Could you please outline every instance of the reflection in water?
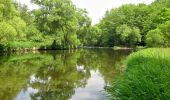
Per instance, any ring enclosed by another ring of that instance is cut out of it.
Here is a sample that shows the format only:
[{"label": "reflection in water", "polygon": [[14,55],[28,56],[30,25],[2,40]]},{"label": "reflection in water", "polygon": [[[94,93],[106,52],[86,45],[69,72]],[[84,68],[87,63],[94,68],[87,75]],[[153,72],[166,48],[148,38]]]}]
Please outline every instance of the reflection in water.
[{"label": "reflection in water", "polygon": [[22,54],[18,53],[6,55],[0,57],[0,100],[59,100],[101,100],[105,99],[105,93],[104,88],[109,85],[122,70],[124,61],[128,55],[132,51],[122,50],[114,51],[111,49],[81,49],[74,51],[58,51],[42,52]]},{"label": "reflection in water", "polygon": [[44,83],[44,84],[49,82],[51,79],[51,77],[48,77],[47,80],[42,80],[38,78],[35,77],[35,75],[31,75],[30,78],[30,82],[31,84],[39,82],[37,83]]},{"label": "reflection in water", "polygon": [[[15,98],[14,100],[31,100],[31,95],[33,95],[39,92],[38,91],[37,89],[33,89],[32,87],[28,87],[25,91],[23,88],[19,94],[18,92],[18,94]],[[38,98],[37,97],[37,99],[38,99]]]},{"label": "reflection in water", "polygon": [[102,76],[98,70],[97,71],[93,71],[89,72],[91,73],[91,76],[87,82],[87,84],[83,89],[82,87],[78,88],[75,89],[75,93],[72,97],[71,100],[103,100],[104,98],[104,92],[103,94],[105,84],[104,80]]}]

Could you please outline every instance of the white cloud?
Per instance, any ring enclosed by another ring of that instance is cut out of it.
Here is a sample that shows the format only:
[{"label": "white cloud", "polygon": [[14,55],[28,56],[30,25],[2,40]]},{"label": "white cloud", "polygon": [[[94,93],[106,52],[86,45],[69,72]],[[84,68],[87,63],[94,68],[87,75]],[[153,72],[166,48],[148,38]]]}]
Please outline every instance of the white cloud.
[{"label": "white cloud", "polygon": [[[124,4],[131,3],[136,4],[140,3],[144,3],[149,4],[153,2],[155,0],[72,0],[75,5],[79,8],[83,8],[87,9],[88,13],[89,13],[89,17],[93,18],[92,19],[93,24],[95,24],[99,22],[100,18],[103,18],[101,17],[105,14],[106,10],[110,10],[112,8],[118,7]],[[30,9],[33,9],[37,7],[35,5],[31,5],[30,0],[16,0],[22,3],[24,3],[28,5]]]}]

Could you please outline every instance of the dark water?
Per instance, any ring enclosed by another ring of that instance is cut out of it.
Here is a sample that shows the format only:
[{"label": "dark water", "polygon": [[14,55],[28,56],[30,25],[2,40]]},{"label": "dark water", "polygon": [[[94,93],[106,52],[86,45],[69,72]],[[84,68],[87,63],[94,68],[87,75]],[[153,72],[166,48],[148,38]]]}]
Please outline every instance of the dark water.
[{"label": "dark water", "polygon": [[0,56],[0,100],[103,100],[107,99],[106,96],[105,87],[111,84],[111,83],[118,75],[123,69],[123,64],[126,58],[131,52],[127,50],[120,50],[114,51],[111,49],[78,49],[80,50],[64,51],[60,51],[38,52],[20,53],[10,54],[4,54]]}]

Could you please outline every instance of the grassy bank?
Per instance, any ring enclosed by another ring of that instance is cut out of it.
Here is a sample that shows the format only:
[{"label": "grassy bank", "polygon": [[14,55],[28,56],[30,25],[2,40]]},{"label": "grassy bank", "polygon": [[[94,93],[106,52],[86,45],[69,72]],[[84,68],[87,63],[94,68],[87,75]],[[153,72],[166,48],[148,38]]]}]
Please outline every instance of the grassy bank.
[{"label": "grassy bank", "polygon": [[128,57],[127,66],[126,72],[125,73],[121,79],[120,79],[112,85],[113,86],[109,88],[108,91],[111,95],[111,99],[116,100],[170,100],[170,49],[165,49],[161,48],[159,49],[156,48],[152,49],[148,49],[142,50],[132,54]]}]

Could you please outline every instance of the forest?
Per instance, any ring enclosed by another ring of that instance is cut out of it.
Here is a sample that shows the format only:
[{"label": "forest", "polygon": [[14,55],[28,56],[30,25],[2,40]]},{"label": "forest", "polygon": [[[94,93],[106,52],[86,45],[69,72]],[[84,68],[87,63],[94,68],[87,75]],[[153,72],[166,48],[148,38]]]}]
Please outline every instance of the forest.
[{"label": "forest", "polygon": [[152,4],[148,5],[144,4],[127,4],[117,8],[107,11],[99,23],[95,25],[91,25],[91,20],[88,16],[88,12],[84,9],[77,8],[72,2],[71,0],[31,0],[32,3],[38,5],[38,9],[31,10],[25,5],[19,3],[13,0],[1,0],[0,3],[0,50],[18,50],[26,48],[43,49],[63,49],[76,48],[82,46],[112,47],[116,46],[125,47],[134,47],[138,46],[155,47],[170,47],[170,0],[155,0]]}]

